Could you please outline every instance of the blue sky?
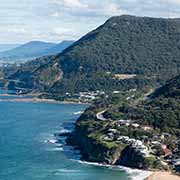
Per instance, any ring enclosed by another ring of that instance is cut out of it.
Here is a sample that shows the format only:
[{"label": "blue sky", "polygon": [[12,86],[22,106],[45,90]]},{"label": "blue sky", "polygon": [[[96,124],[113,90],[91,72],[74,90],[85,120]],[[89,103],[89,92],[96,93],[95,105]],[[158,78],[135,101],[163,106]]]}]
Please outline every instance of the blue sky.
[{"label": "blue sky", "polygon": [[72,39],[77,39],[88,32],[105,22],[109,17],[117,15],[128,14],[140,16],[165,17],[180,17],[180,0],[0,0],[0,44],[5,43],[23,43],[32,40],[40,40],[58,42],[63,40]]}]

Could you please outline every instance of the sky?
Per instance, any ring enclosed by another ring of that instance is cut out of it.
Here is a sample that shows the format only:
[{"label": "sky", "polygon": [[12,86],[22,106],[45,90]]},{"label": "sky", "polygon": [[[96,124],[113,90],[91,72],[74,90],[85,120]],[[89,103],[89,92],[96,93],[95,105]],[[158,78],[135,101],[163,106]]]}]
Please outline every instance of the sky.
[{"label": "sky", "polygon": [[23,43],[34,40],[39,40],[55,42],[59,42],[63,40],[76,40],[105,22],[109,17],[125,14],[140,16],[161,17],[180,17],[180,0],[0,0],[0,44],[19,43]]}]

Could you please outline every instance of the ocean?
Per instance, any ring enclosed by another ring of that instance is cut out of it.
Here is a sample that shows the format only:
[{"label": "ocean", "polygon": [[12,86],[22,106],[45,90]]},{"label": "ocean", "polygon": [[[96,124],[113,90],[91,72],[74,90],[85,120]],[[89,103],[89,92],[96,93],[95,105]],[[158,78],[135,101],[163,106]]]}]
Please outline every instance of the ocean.
[{"label": "ocean", "polygon": [[65,146],[65,138],[57,138],[56,134],[63,132],[67,132],[72,131],[74,123],[82,111],[84,111],[87,105],[77,104],[42,103],[22,102],[12,102],[6,101],[6,98],[15,98],[13,97],[0,97],[0,106],[0,180],[124,180],[135,179],[139,180],[148,175],[148,172],[139,171],[127,168],[107,166],[102,166],[98,164],[83,162],[79,160],[80,156],[78,151],[74,151],[72,147]]}]

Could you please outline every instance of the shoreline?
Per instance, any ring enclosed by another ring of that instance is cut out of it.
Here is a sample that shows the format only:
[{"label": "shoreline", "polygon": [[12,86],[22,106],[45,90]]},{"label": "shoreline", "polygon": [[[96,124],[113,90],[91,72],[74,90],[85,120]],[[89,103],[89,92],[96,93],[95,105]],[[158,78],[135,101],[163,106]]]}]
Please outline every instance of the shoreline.
[{"label": "shoreline", "polygon": [[175,175],[170,172],[156,171],[158,172],[154,172],[147,178],[145,179],[147,180],[180,180],[180,176]]},{"label": "shoreline", "polygon": [[[51,103],[66,104],[80,104],[89,105],[89,103],[78,102],[70,101],[60,101],[52,99],[39,98],[35,96],[33,97],[28,97],[28,94],[27,96],[21,95],[16,95],[4,94],[0,94],[0,96],[5,97],[6,97],[8,98],[6,99],[0,98],[0,102],[26,102],[41,103]],[[17,97],[18,98],[10,98],[7,97]]]},{"label": "shoreline", "polygon": [[[156,172],[143,170],[135,169],[123,166],[120,166],[104,165],[105,164],[87,162],[82,160],[79,160],[80,163],[92,165],[99,166],[110,167],[119,168],[125,171],[130,175],[133,180],[173,180],[180,180],[180,177],[171,173],[172,172],[164,172],[158,171]],[[52,99],[38,98],[35,94],[33,97],[32,93],[30,96],[32,97],[28,97],[28,95],[23,95],[5,94],[0,94],[0,96],[5,97],[7,97],[7,98],[6,99],[0,98],[0,102],[22,102],[43,103],[62,104],[84,104],[89,105],[89,103],[85,103],[70,101],[58,101],[54,99]],[[18,97],[16,98],[8,98],[8,97]]]},{"label": "shoreline", "polygon": [[133,180],[147,180],[145,179],[149,180],[147,178],[153,174],[153,172],[152,171],[144,170],[136,169],[128,167],[116,165],[100,164],[102,163],[91,162],[80,160],[74,160],[77,161],[82,164],[85,164],[95,166],[110,168],[114,168],[120,170],[121,170],[127,173],[128,176]]}]

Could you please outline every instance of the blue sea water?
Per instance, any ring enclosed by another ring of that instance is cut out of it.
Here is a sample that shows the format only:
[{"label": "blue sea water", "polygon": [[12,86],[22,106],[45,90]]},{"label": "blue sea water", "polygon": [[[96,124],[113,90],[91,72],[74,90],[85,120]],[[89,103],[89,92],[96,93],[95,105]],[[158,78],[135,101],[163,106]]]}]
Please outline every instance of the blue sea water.
[{"label": "blue sea water", "polygon": [[110,167],[104,167],[85,163],[81,163],[77,160],[78,156],[78,152],[73,151],[72,148],[64,145],[64,139],[59,139],[59,144],[54,143],[56,139],[54,135],[55,133],[64,132],[71,129],[75,121],[78,117],[75,112],[83,111],[88,105],[63,104],[47,103],[17,102],[0,101],[0,180],[126,180],[130,179],[130,175],[123,169]]}]

